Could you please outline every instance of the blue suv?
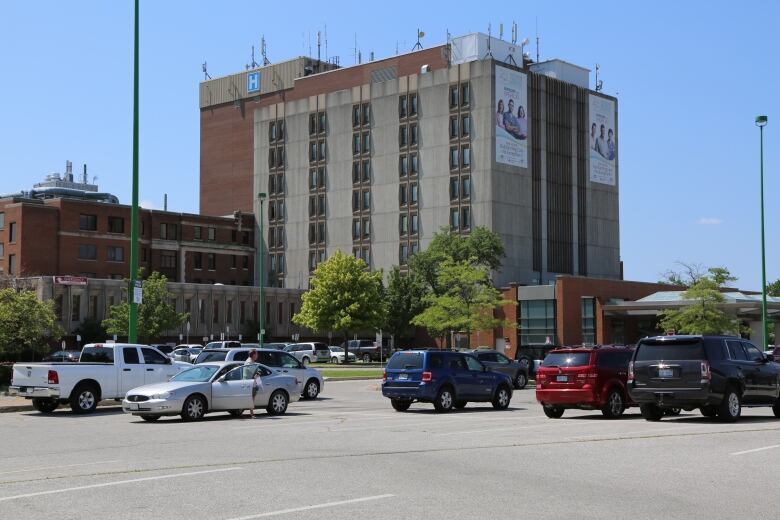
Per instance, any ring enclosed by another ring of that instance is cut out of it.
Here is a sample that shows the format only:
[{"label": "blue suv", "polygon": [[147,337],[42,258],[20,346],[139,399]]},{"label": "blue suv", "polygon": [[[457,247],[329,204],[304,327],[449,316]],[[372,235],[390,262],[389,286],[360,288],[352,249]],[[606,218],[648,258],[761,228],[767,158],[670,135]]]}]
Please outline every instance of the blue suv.
[{"label": "blue suv", "polygon": [[388,361],[383,378],[382,391],[383,396],[390,398],[393,408],[398,411],[406,411],[414,401],[433,403],[435,410],[439,412],[449,412],[452,408],[463,409],[469,401],[480,402],[491,402],[496,409],[507,409],[512,396],[512,381],[507,375],[491,371],[472,355],[459,352],[439,351],[401,351],[395,353]]}]

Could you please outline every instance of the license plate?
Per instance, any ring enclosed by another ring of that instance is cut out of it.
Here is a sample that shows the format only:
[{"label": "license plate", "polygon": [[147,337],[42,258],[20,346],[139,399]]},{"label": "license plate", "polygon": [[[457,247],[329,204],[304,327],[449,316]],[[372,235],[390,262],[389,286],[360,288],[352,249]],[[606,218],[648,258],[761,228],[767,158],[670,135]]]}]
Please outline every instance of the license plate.
[{"label": "license plate", "polygon": [[408,374],[399,374],[398,376],[398,380],[408,380]]},{"label": "license plate", "polygon": [[673,369],[659,369],[659,377],[662,378],[672,378],[674,377],[674,373]]},{"label": "license plate", "polygon": [[139,405],[136,403],[132,403],[130,404],[129,405],[129,409],[132,410],[139,410]]},{"label": "license plate", "polygon": [[566,375],[559,375],[557,376],[556,377],[556,381],[559,382],[568,382],[568,376]]}]

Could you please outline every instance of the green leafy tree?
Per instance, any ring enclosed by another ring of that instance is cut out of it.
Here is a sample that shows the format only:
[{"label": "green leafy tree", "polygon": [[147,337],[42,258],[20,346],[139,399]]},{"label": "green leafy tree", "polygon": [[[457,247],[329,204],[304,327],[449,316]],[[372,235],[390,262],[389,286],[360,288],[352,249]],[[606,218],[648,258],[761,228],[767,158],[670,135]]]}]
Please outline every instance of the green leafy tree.
[{"label": "green leafy tree", "polygon": [[424,310],[425,306],[423,299],[425,295],[425,287],[417,275],[413,272],[403,275],[398,267],[394,267],[389,276],[388,283],[385,293],[385,298],[387,310],[387,321],[383,328],[396,338],[412,337],[413,333],[412,318]]},{"label": "green leafy tree", "polygon": [[38,299],[34,291],[7,288],[0,290],[0,349],[5,353],[14,353],[29,349],[41,352],[45,350],[47,341],[57,341],[62,335],[62,330],[56,323],[56,317],[54,309],[54,302],[50,300],[43,302]]},{"label": "green leafy tree", "polygon": [[726,267],[715,267],[707,268],[701,264],[697,263],[690,263],[677,261],[678,268],[668,270],[662,274],[662,278],[658,283],[679,286],[689,288],[693,286],[699,281],[704,278],[709,277],[720,287],[729,285],[737,280]]},{"label": "green leafy tree", "polygon": [[[382,296],[382,272],[367,272],[365,263],[361,260],[337,250],[335,254],[317,267],[311,282],[311,288],[302,295],[302,308],[293,318],[293,322],[314,331],[325,332],[343,332],[346,347],[348,347],[349,332],[379,329],[386,322],[386,309]],[[344,363],[348,362],[348,355],[344,355]]]},{"label": "green leafy tree", "polygon": [[780,279],[779,279],[767,284],[767,295],[774,297],[780,297]]},{"label": "green leafy tree", "polygon": [[442,289],[442,294],[429,293],[424,300],[428,307],[412,319],[413,324],[426,327],[430,332],[440,336],[445,336],[448,329],[466,333],[470,345],[470,335],[475,330],[491,330],[501,326],[508,327],[512,325],[507,321],[495,318],[493,311],[511,302],[503,299],[501,293],[489,284],[489,268],[485,266],[474,266],[470,260],[457,261],[448,258],[441,265],[436,284]]},{"label": "green leafy tree", "polygon": [[[173,295],[167,290],[167,278],[159,272],[154,272],[143,282],[142,297],[142,302],[138,307],[138,337],[149,339],[157,337],[163,332],[179,326],[186,322],[189,318],[189,313],[177,313],[170,300]],[[109,317],[101,322],[108,334],[128,336],[129,310],[129,303],[125,301],[109,308]],[[143,274],[139,271],[139,280]]]},{"label": "green leafy tree", "polygon": [[677,333],[692,334],[721,334],[739,329],[739,323],[717,307],[725,300],[721,292],[721,283],[734,277],[724,276],[724,272],[710,270],[711,274],[702,276],[687,290],[683,294],[683,298],[694,303],[681,309],[675,309],[663,311],[659,314],[661,328],[665,330],[674,329]]}]

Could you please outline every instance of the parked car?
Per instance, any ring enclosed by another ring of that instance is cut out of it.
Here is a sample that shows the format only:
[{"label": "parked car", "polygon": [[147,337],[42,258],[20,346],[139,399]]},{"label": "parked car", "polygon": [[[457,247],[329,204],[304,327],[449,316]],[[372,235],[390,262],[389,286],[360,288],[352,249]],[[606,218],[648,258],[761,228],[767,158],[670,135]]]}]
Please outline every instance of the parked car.
[{"label": "parked car", "polygon": [[629,362],[633,352],[632,348],[609,346],[601,347],[585,347],[559,348],[549,352],[536,372],[536,397],[548,418],[560,418],[568,408],[592,410],[599,409],[606,418],[615,418],[621,416],[626,408],[636,405],[629,397],[626,385]]},{"label": "parked car", "polygon": [[774,361],[780,363],[780,346],[776,346],[772,349],[771,353]]},{"label": "parked car", "polygon": [[325,343],[313,342],[306,342],[304,343],[298,343],[290,344],[285,347],[284,351],[291,354],[299,360],[305,366],[314,361],[319,362],[329,362],[331,357],[328,347]]},{"label": "parked car", "polygon": [[[347,351],[356,355],[356,358],[366,362],[387,360],[392,353],[388,343],[387,345],[383,340],[381,350],[374,340],[366,339],[348,340],[348,347]],[[342,341],[341,347],[345,348],[345,343]]]},{"label": "parked car", "polygon": [[[344,359],[345,353],[343,348],[339,346],[328,346],[329,350],[330,358],[331,363],[343,363]],[[357,360],[356,355],[350,351],[348,358],[349,362],[353,362]]]},{"label": "parked car", "polygon": [[197,358],[195,364],[209,363],[220,361],[245,361],[248,357],[250,350],[258,351],[258,362],[270,367],[279,372],[283,372],[298,377],[301,382],[300,392],[304,399],[315,399],[319,394],[324,386],[324,380],[318,370],[306,367],[292,355],[288,353],[270,349],[254,349],[242,347],[230,349],[204,349]]},{"label": "parked car", "polygon": [[528,365],[523,366],[520,362],[511,360],[503,354],[494,350],[474,350],[473,355],[491,370],[503,373],[510,377],[513,383],[515,389],[523,389],[527,385],[528,379]]},{"label": "parked car", "polygon": [[389,398],[395,411],[406,411],[415,401],[432,403],[437,412],[449,412],[452,408],[463,409],[469,401],[479,402],[492,402],[495,409],[507,409],[512,396],[512,381],[507,375],[490,370],[471,354],[448,351],[401,351],[392,355],[385,369],[382,385],[382,395]]},{"label": "parked car", "polygon": [[[260,364],[247,364],[232,362],[202,363],[178,374],[169,381],[130,389],[122,403],[123,412],[141,417],[144,421],[153,422],[164,416],[180,415],[184,421],[198,421],[207,413],[226,411],[235,417],[241,416],[244,410],[264,407],[271,416],[284,414],[289,403],[299,400],[298,382],[294,376],[278,373]],[[254,397],[252,391],[254,379],[258,374],[262,383]]]},{"label": "parked car", "polygon": [[263,344],[263,348],[267,349],[284,351],[287,346],[292,344],[290,343],[277,342],[275,343],[265,343]]},{"label": "parked car", "polygon": [[716,336],[659,336],[640,340],[634,352],[628,371],[628,389],[633,400],[639,403],[642,415],[649,421],[659,421],[666,410],[672,408],[681,408],[689,411],[698,408],[705,417],[717,417],[725,421],[735,421],[739,419],[742,407],[772,407],[775,415],[780,418],[780,366],[750,342],[736,337]]},{"label": "parked car", "polygon": [[69,403],[73,413],[92,413],[101,399],[121,399],[128,390],[142,385],[165,381],[191,365],[174,361],[149,345],[118,344],[88,344],[82,349],[78,363],[18,363],[13,365],[13,376],[9,394],[31,399],[35,409],[43,413],[53,412],[59,405]]},{"label": "parked car", "polygon": [[178,345],[172,354],[173,360],[191,363],[193,363],[204,347],[198,344],[181,344],[183,345]]},{"label": "parked car", "polygon": [[81,351],[77,350],[61,350],[53,353],[43,358],[42,362],[78,362],[80,357]]},{"label": "parked car", "polygon": [[206,344],[204,348],[209,349],[216,349],[220,348],[227,349],[236,348],[240,348],[244,346],[240,341],[232,340],[225,340],[223,341],[212,341]]},{"label": "parked car", "polygon": [[176,347],[175,345],[167,344],[152,344],[148,345],[158,350],[167,356],[172,358],[173,351]]}]

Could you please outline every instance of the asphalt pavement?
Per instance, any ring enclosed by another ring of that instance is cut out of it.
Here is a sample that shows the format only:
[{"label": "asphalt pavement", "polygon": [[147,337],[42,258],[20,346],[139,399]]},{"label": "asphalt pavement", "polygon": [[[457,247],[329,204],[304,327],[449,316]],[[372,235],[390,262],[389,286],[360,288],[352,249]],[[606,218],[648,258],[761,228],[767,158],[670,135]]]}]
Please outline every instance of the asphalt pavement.
[{"label": "asphalt pavement", "polygon": [[74,416],[65,408],[49,416],[27,411],[0,415],[0,517],[18,520],[45,518],[179,519],[326,518],[352,519],[419,518],[448,520],[491,518],[770,519],[780,516],[774,495],[780,464],[780,422],[769,409],[743,410],[744,416],[737,424],[723,424],[692,411],[657,423],[645,422],[634,407],[621,420],[605,420],[599,412],[569,411],[559,421],[546,418],[535,401],[533,389],[516,391],[508,411],[494,411],[490,405],[470,405],[463,411],[440,415],[430,405],[416,404],[406,413],[394,412],[374,381],[328,382],[320,400],[292,403],[286,416],[236,419],[217,413],[198,423],[182,423],[177,417],[149,424],[110,408],[88,416]]}]

